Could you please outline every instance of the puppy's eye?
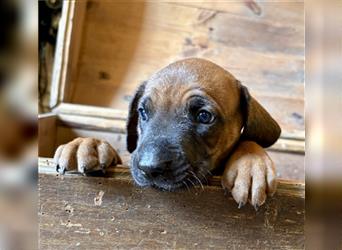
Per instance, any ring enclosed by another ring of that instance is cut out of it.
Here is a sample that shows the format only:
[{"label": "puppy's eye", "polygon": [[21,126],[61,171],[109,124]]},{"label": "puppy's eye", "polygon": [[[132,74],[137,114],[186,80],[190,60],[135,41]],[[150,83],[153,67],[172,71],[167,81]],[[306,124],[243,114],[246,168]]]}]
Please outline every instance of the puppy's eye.
[{"label": "puppy's eye", "polygon": [[209,124],[213,122],[214,120],[214,116],[209,112],[205,110],[200,110],[197,115],[197,122],[205,124]]},{"label": "puppy's eye", "polygon": [[144,108],[139,108],[138,111],[140,116],[143,121],[145,121],[149,118],[148,117]]}]

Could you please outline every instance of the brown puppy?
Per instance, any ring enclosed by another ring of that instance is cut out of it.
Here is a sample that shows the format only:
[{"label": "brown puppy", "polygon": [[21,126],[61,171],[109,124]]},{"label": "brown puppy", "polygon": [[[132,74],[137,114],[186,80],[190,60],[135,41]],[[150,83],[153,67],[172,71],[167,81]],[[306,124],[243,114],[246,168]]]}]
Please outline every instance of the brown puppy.
[{"label": "brown puppy", "polygon": [[[274,164],[262,147],[267,147],[271,145],[279,138],[280,132],[279,126],[254,98],[250,96],[247,89],[229,73],[217,65],[202,59],[187,59],[170,64],[158,72],[140,86],[130,105],[129,116],[127,126],[127,149],[131,154],[131,170],[132,176],[138,186],[151,186],[170,191],[190,185],[201,184],[205,180],[207,175],[213,173],[222,174],[222,185],[231,191],[234,198],[241,207],[249,200],[252,205],[256,207],[262,205],[265,201],[267,194],[272,195],[276,188]],[[78,138],[68,144],[59,147],[56,152],[55,159],[59,171],[63,173],[67,170],[76,169],[82,173],[105,168],[111,164],[118,164],[121,160],[108,143],[90,138]]]}]

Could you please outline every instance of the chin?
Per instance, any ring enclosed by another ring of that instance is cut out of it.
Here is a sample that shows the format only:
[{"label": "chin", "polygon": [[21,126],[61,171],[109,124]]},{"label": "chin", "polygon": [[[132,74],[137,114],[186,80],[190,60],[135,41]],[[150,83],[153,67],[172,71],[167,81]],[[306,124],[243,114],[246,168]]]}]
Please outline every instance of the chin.
[{"label": "chin", "polygon": [[181,190],[185,188],[185,185],[182,183],[158,183],[154,182],[152,185],[152,187],[153,187],[160,190],[165,191],[173,192],[176,191]]}]

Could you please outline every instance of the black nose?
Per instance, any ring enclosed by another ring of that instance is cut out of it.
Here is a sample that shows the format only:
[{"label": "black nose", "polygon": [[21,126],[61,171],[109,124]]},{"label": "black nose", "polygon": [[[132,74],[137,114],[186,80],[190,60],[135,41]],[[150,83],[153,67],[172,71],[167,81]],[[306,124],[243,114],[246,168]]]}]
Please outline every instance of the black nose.
[{"label": "black nose", "polygon": [[157,154],[159,153],[154,151],[156,150],[150,150],[152,151],[148,151],[141,154],[138,164],[138,168],[147,176],[151,178],[155,178],[159,176],[166,176],[169,172],[172,161],[169,157],[163,157],[166,155]]},{"label": "black nose", "polygon": [[159,176],[162,176],[164,172],[163,168],[159,166],[158,167],[154,166],[150,166],[140,165],[137,167],[147,176],[151,178],[155,178]]}]

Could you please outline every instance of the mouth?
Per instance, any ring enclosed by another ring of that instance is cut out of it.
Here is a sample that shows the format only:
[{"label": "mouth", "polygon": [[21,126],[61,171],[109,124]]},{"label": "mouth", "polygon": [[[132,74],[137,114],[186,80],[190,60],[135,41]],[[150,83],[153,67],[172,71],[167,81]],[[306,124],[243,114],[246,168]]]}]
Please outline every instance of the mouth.
[{"label": "mouth", "polygon": [[187,189],[188,191],[192,187],[201,186],[202,190],[204,185],[207,181],[206,174],[200,169],[195,170],[190,164],[186,164],[176,169],[171,173],[161,175],[153,178],[147,176],[141,171],[137,169],[137,170],[133,172],[133,176],[136,183],[140,186],[150,186],[157,189],[164,191],[168,191],[172,192]]}]

